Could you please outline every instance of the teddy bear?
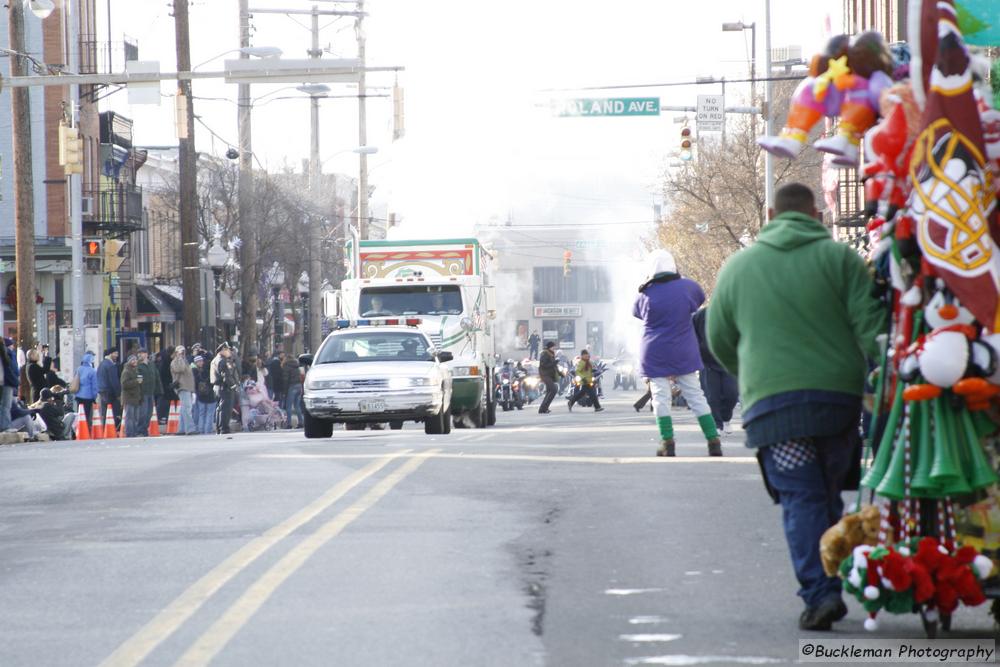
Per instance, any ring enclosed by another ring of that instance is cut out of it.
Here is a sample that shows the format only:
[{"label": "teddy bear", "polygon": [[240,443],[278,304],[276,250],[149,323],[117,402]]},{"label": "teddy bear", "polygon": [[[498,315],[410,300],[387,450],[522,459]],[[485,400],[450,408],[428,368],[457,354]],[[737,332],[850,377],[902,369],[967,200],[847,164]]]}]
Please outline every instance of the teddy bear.
[{"label": "teddy bear", "polygon": [[[869,505],[862,508],[859,512],[848,514],[841,518],[839,522],[825,531],[820,540],[820,554],[825,573],[829,576],[836,576],[840,565],[841,561],[852,553],[855,547],[862,545],[876,545],[878,541],[878,536],[881,520],[879,508]],[[891,535],[887,535],[887,539],[891,539]]]}]

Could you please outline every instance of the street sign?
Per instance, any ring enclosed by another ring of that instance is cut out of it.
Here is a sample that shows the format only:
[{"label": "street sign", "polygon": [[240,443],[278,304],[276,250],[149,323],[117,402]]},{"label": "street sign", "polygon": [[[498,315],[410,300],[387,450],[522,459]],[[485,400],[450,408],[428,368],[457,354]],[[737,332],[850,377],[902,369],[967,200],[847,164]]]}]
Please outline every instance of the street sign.
[{"label": "street sign", "polygon": [[558,101],[555,105],[555,114],[562,117],[610,117],[633,116],[658,116],[660,112],[660,103],[658,97],[646,97],[644,98],[581,98]]},{"label": "street sign", "polygon": [[697,101],[696,120],[698,132],[722,132],[724,127],[725,118],[724,103],[724,95],[697,95]]}]

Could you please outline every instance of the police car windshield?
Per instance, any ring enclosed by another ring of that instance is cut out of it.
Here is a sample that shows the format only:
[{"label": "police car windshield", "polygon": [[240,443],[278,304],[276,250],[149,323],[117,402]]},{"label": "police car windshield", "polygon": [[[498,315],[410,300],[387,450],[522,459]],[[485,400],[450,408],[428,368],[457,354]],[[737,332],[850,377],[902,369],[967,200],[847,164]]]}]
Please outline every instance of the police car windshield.
[{"label": "police car windshield", "polygon": [[381,315],[456,315],[462,313],[462,299],[459,285],[422,285],[421,284],[363,288],[360,299],[360,312],[362,317],[373,317]]},{"label": "police car windshield", "polygon": [[384,361],[429,361],[433,359],[428,350],[428,341],[422,334],[415,332],[382,332],[375,328],[334,335],[323,347],[315,363],[319,364],[351,362]]}]

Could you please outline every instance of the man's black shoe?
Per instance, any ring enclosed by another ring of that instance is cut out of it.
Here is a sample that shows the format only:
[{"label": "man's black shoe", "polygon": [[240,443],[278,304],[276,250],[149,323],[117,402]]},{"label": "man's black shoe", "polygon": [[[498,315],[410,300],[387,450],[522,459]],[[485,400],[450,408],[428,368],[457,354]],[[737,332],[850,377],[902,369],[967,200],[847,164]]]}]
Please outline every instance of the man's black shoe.
[{"label": "man's black shoe", "polygon": [[833,623],[844,618],[848,612],[847,606],[839,596],[825,601],[814,607],[805,609],[799,619],[799,628],[805,630],[827,631],[831,629]]},{"label": "man's black shoe", "polygon": [[595,409],[595,413],[604,411],[604,408],[602,407],[600,407]]},{"label": "man's black shoe", "polygon": [[551,412],[551,410],[539,410],[538,413],[541,414],[550,414]]}]

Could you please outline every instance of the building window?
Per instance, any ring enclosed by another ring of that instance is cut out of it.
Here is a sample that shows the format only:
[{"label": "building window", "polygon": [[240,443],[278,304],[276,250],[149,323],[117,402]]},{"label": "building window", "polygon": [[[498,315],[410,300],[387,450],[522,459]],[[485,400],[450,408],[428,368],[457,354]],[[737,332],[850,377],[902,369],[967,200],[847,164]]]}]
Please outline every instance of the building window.
[{"label": "building window", "polygon": [[564,275],[563,267],[534,267],[533,291],[534,303],[539,304],[574,303],[610,303],[610,286],[607,272],[603,267],[572,267],[569,277]]}]

